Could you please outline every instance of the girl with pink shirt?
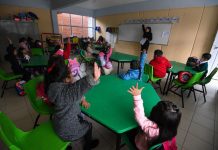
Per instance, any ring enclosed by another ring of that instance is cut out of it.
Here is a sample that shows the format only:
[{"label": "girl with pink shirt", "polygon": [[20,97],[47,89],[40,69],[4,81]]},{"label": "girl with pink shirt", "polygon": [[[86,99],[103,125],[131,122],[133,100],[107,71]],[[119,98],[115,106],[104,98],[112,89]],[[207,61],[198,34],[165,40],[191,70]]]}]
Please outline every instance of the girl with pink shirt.
[{"label": "girl with pink shirt", "polygon": [[143,87],[139,89],[137,83],[136,86],[133,86],[127,91],[133,95],[134,103],[134,110],[135,118],[138,124],[139,124],[140,130],[135,137],[135,144],[138,150],[147,150],[154,145],[159,143],[163,143],[160,149],[165,150],[177,150],[176,141],[177,129],[180,122],[181,116],[182,115],[180,110],[179,109],[176,105],[169,101],[162,101],[158,102],[156,106],[153,107],[150,116],[147,118],[144,113],[143,101],[141,97],[141,93],[143,89]]}]

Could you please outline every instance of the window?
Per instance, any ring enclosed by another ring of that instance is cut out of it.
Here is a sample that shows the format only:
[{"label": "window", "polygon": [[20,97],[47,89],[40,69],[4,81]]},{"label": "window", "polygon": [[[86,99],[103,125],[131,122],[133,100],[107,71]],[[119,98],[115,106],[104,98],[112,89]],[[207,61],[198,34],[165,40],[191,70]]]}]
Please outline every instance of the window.
[{"label": "window", "polygon": [[58,15],[57,13],[58,23],[59,33],[63,35],[63,37],[75,36],[80,37],[94,37],[94,19],[92,17],[76,15],[75,14],[63,13],[59,13]]}]

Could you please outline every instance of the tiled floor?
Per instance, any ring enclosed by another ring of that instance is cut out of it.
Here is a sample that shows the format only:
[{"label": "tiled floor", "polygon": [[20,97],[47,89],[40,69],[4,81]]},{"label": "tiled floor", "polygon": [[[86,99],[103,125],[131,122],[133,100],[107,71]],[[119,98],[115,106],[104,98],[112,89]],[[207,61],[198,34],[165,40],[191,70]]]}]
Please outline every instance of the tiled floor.
[{"label": "tiled floor", "polygon": [[[208,102],[204,103],[202,94],[197,93],[197,102],[194,102],[193,94],[189,98],[185,98],[185,108],[181,108],[182,113],[182,117],[181,122],[179,126],[177,138],[177,142],[179,149],[186,150],[218,150],[218,81],[214,80],[207,85],[208,94],[207,95],[207,101]],[[15,123],[18,127],[26,131],[32,129],[34,120],[36,116],[36,114],[29,103],[27,98],[25,97],[18,96],[14,88],[6,89],[4,97],[0,99],[0,110],[7,114]],[[115,149],[116,135],[96,122],[92,121],[94,126],[94,137],[100,138],[100,145],[95,150],[111,150]],[[181,98],[171,93],[166,96],[161,95],[157,88],[157,92],[162,100],[168,100],[172,101],[181,107]],[[48,117],[45,116],[40,118],[40,122],[48,120]],[[123,71],[127,70],[129,66],[125,64],[125,67]],[[114,63],[114,72],[116,72],[116,63]],[[125,146],[121,149],[128,150],[127,146]],[[13,87],[14,82],[9,84]],[[0,149],[5,149],[7,148],[2,148],[0,143]],[[80,149],[78,146],[76,150]]]}]

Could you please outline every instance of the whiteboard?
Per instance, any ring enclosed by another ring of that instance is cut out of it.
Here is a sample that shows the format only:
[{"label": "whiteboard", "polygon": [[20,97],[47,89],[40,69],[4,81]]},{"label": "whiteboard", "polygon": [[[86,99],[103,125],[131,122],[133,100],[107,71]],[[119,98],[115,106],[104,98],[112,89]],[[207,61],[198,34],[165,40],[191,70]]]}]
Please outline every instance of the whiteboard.
[{"label": "whiteboard", "polygon": [[[125,41],[130,41],[139,42],[142,38],[143,34],[142,25],[140,24],[124,24],[119,26],[119,31],[118,40]],[[145,28],[147,26],[151,27],[152,31],[153,40],[149,43],[158,44],[167,45],[168,43],[169,35],[170,37],[171,24],[145,24]]]}]

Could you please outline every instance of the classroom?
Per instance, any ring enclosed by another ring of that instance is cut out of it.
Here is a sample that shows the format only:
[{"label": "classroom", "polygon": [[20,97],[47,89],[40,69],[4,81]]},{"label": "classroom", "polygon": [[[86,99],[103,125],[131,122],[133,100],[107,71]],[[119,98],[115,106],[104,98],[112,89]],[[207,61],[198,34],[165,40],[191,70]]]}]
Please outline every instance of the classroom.
[{"label": "classroom", "polygon": [[79,0],[0,0],[0,83],[1,87],[0,92],[0,150],[128,150],[218,150],[218,18],[218,0],[212,0]]}]

